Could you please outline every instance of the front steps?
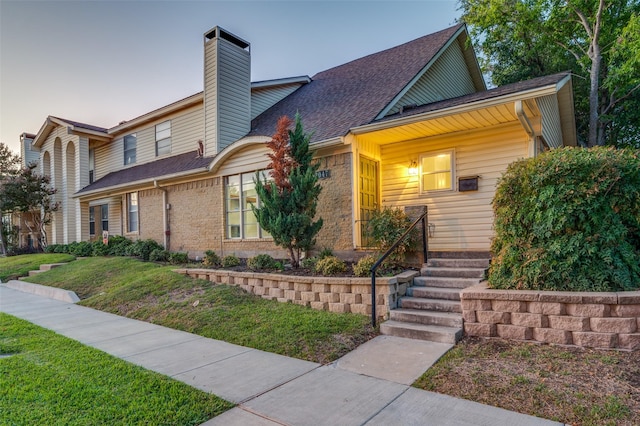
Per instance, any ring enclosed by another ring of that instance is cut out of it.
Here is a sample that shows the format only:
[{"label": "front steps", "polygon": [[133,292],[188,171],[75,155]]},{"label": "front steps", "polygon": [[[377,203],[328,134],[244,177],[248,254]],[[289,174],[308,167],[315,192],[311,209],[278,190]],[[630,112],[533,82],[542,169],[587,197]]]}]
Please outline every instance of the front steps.
[{"label": "front steps", "polygon": [[399,309],[391,310],[389,320],[380,324],[381,334],[454,344],[461,339],[463,334],[460,298],[459,293],[461,289],[477,284],[484,278],[485,272],[489,265],[489,255],[474,258],[452,257],[451,258],[437,257],[431,258],[421,270],[421,276],[414,278],[413,286],[407,289],[407,295],[399,299]]}]

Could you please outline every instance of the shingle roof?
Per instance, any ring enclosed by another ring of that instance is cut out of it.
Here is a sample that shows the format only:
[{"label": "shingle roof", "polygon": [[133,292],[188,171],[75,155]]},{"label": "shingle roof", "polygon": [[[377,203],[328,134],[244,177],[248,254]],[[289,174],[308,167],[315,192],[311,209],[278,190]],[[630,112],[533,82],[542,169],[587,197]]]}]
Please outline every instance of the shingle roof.
[{"label": "shingle roof", "polygon": [[196,151],[193,151],[165,158],[155,161],[109,173],[102,178],[80,190],[78,193],[82,193],[119,185],[133,183],[140,181],[156,178],[182,172],[195,171],[198,169],[205,169],[211,162],[214,157],[198,157]]},{"label": "shingle roof", "polygon": [[75,127],[82,128],[88,130],[104,133],[106,134],[108,130],[108,129],[88,124],[70,120],[64,118],[52,116],[51,117],[65,122]]},{"label": "shingle roof", "polygon": [[379,122],[391,120],[401,117],[406,117],[453,107],[503,96],[556,84],[568,76],[570,72],[559,73],[505,85],[499,87],[454,98],[440,101],[416,107],[403,112],[387,116],[374,122]]},{"label": "shingle roof", "polygon": [[292,117],[299,111],[306,131],[313,134],[312,142],[324,140],[345,135],[350,128],[370,123],[394,98],[426,65],[462,26],[460,24],[406,43],[350,62],[319,73],[313,77],[311,81],[254,119],[249,135],[273,135],[279,116],[286,115]]}]

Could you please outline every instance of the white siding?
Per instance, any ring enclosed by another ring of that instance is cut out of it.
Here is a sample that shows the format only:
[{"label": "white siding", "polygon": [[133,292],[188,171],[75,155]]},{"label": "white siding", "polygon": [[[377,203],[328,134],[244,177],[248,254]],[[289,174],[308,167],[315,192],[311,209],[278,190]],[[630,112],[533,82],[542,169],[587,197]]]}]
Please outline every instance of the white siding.
[{"label": "white siding", "polygon": [[461,96],[475,92],[474,84],[466,64],[462,50],[459,43],[455,42],[450,45],[427,71],[387,114],[390,115],[399,112],[401,106],[414,104],[418,105],[422,105],[442,100]]},{"label": "white siding", "polygon": [[[429,250],[489,250],[492,234],[493,214],[491,204],[497,181],[510,163],[527,155],[527,138],[518,126],[516,124],[487,130],[467,132],[447,137],[437,137],[382,146],[381,174],[382,178],[381,191],[382,205],[391,206],[426,205],[429,210],[429,222],[435,224],[435,234],[429,243]],[[419,158],[422,153],[447,149],[455,149],[455,170],[456,190],[426,194],[420,194],[419,177],[407,177],[407,170],[410,160]],[[457,177],[479,175],[479,191],[457,192]]]},{"label": "white siding", "polygon": [[300,84],[285,85],[260,89],[254,89],[251,93],[251,118],[252,120],[272,106],[292,93],[302,85]]}]

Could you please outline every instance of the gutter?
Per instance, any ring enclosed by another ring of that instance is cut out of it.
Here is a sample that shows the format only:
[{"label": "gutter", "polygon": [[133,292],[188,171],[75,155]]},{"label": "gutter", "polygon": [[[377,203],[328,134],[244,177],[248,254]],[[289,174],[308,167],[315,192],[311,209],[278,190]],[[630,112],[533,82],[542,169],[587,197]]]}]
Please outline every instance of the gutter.
[{"label": "gutter", "polygon": [[166,188],[161,187],[157,180],[153,180],[154,187],[162,192],[162,199],[163,205],[162,209],[163,213],[163,227],[164,231],[163,235],[164,241],[163,239],[165,250],[169,251],[170,237],[169,218],[168,213],[169,205],[167,202],[168,196]]},{"label": "gutter", "polygon": [[521,100],[517,100],[514,105],[515,113],[520,121],[523,128],[528,135],[533,138],[535,134],[533,127],[523,108],[523,103]]}]

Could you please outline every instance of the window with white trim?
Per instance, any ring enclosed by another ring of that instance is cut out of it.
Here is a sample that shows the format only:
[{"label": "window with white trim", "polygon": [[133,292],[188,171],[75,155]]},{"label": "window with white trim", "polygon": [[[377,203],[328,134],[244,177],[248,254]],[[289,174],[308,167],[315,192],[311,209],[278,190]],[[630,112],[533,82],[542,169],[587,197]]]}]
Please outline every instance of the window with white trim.
[{"label": "window with white trim", "polygon": [[135,133],[125,136],[123,141],[124,151],[124,165],[132,164],[136,164],[136,156],[137,136]]},{"label": "window with white trim", "polygon": [[[260,208],[260,202],[255,187],[254,181],[256,173],[252,172],[237,175],[233,175],[225,177],[225,202],[226,224],[226,237],[232,239],[249,239],[270,237],[270,234],[261,228],[251,208],[252,204]],[[264,178],[265,172],[260,173]]]},{"label": "window with white trim", "polygon": [[166,121],[155,126],[156,156],[158,156],[171,153],[171,121]]},{"label": "window with white trim", "polygon": [[423,154],[420,158],[420,163],[421,167],[420,174],[420,183],[422,192],[440,191],[454,190],[454,164],[455,158],[453,150],[448,150]]},{"label": "window with white trim", "polygon": [[139,232],[139,219],[138,194],[137,192],[127,193],[127,232]]}]

